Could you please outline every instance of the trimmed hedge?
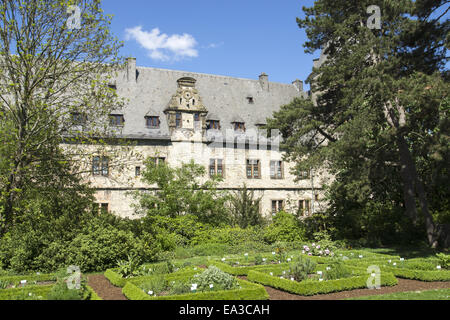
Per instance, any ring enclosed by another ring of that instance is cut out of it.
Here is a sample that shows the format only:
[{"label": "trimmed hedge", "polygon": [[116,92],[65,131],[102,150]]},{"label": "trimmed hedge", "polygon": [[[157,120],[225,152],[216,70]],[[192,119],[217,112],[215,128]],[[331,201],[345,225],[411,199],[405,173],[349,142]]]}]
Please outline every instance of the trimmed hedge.
[{"label": "trimmed hedge", "polygon": [[19,282],[23,280],[27,280],[27,282],[31,282],[35,281],[39,282],[48,281],[56,281],[56,275],[54,274],[42,274],[36,275],[38,274],[33,274],[31,275],[24,275],[6,276],[0,277],[0,281],[5,281],[13,283]]},{"label": "trimmed hedge", "polygon": [[276,264],[271,264],[259,265],[249,266],[233,267],[227,264],[221,262],[215,261],[209,261],[207,264],[208,266],[213,265],[219,268],[223,271],[230,274],[237,276],[244,276],[248,275],[249,272],[253,270],[269,270],[281,268],[289,268],[289,264],[288,263]]},{"label": "trimmed hedge", "polygon": [[89,300],[103,300],[94,290],[92,287],[88,286],[87,285],[87,289],[90,294],[90,296]]},{"label": "trimmed hedge", "polygon": [[0,300],[17,300],[18,297],[23,296],[27,296],[30,292],[35,297],[41,296],[44,299],[46,299],[47,295],[51,290],[53,286],[54,285],[42,285],[44,286],[36,285],[32,285],[30,286],[22,287],[18,288],[14,288],[4,289],[0,290]]},{"label": "trimmed hedge", "polygon": [[[367,275],[334,280],[329,280],[320,282],[318,281],[305,281],[299,282],[286,279],[282,279],[278,277],[269,275],[265,273],[254,270],[249,272],[248,276],[248,280],[296,294],[306,296],[336,292],[355,289],[363,288],[367,287]],[[393,286],[399,282],[392,273],[381,273],[381,286]]]},{"label": "trimmed hedge", "polygon": [[[186,294],[154,297],[150,296],[137,286],[137,285],[145,281],[138,281],[135,279],[132,281],[128,281],[122,290],[122,293],[130,300],[268,300],[269,296],[263,286],[239,279],[237,280],[242,289],[213,291],[209,292],[202,292]],[[172,281],[176,278],[170,277]],[[184,279],[189,278],[185,275]],[[177,277],[180,279],[183,277]]]},{"label": "trimmed hedge", "polygon": [[[104,275],[114,286],[123,288],[127,282],[132,281],[130,282],[145,280],[154,277],[154,275],[145,276],[141,276],[128,278],[124,278],[114,269],[109,269],[105,271]],[[188,275],[193,275],[200,272],[202,269],[194,270],[181,271],[165,275],[165,278],[169,280],[173,280],[179,277],[184,277]]]},{"label": "trimmed hedge", "polygon": [[396,276],[401,278],[417,280],[424,281],[450,281],[450,270],[429,271],[423,270],[416,270],[403,268],[399,267],[395,267],[381,266],[381,270],[391,272]]}]

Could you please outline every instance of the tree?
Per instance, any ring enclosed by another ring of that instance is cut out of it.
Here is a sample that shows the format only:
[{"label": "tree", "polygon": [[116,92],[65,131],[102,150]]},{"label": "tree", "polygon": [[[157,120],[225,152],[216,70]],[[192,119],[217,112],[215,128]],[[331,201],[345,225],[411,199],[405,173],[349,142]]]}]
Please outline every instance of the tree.
[{"label": "tree", "polygon": [[[102,12],[99,0],[72,1],[6,0],[0,2],[0,119],[0,135],[2,140],[0,146],[0,236],[8,231],[20,216],[26,196],[45,187],[44,181],[54,180],[76,173],[78,160],[84,157],[69,155],[59,146],[63,142],[85,142],[99,136],[107,136],[108,130],[105,125],[111,109],[120,107],[121,103],[114,90],[108,86],[114,71],[119,66],[118,51],[121,44],[109,33],[110,17],[105,17]],[[73,30],[68,22],[72,14],[78,14],[78,10],[73,10],[72,5],[77,5],[80,14],[81,28]],[[59,168],[61,163],[70,164],[70,170],[42,170],[42,168]],[[70,188],[69,184],[57,186],[63,188]]]},{"label": "tree", "polygon": [[[321,49],[325,58],[320,66],[314,69],[309,79],[313,93],[312,99],[297,99],[280,110],[269,123],[269,127],[280,128],[285,140],[283,145],[288,158],[297,162],[297,170],[302,167],[327,167],[336,178],[332,191],[341,188],[340,195],[357,202],[381,201],[388,207],[401,205],[407,217],[415,224],[424,223],[428,242],[433,247],[438,245],[437,226],[430,211],[430,204],[424,172],[433,167],[433,150],[439,154],[437,158],[444,158],[448,144],[448,128],[443,127],[448,109],[449,84],[445,79],[444,69],[449,21],[440,22],[439,16],[434,16],[445,1],[345,1],[317,0],[312,8],[302,8],[307,15],[302,19],[296,19],[300,28],[305,28],[309,40],[304,45],[309,53]],[[369,29],[366,24],[368,16],[365,9],[376,3],[381,9],[382,29]],[[440,162],[441,172],[446,172],[449,166]],[[341,199],[334,198],[334,205]]]},{"label": "tree", "polygon": [[265,222],[259,211],[262,197],[256,198],[255,199],[254,190],[248,190],[246,185],[244,184],[242,188],[234,192],[230,198],[231,210],[232,216],[235,224],[242,228],[246,228],[250,226],[262,226]]},{"label": "tree", "polygon": [[229,212],[225,205],[228,199],[228,195],[224,192],[217,190],[217,185],[221,180],[220,176],[215,176],[210,179],[205,179],[206,171],[205,167],[196,164],[192,161],[188,163],[184,163],[179,167],[173,168],[165,163],[156,163],[150,158],[145,161],[145,169],[142,174],[143,181],[149,184],[157,187],[155,191],[143,192],[138,192],[135,194],[139,202],[140,209],[147,217],[160,216],[165,216],[173,218],[184,215],[193,215],[198,217],[199,222],[217,225],[229,222]]}]

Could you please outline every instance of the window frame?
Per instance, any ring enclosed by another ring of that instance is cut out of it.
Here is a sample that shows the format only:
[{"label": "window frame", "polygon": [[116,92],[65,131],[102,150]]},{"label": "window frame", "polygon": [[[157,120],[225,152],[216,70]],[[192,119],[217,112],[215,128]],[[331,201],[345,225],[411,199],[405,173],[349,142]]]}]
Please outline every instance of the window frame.
[{"label": "window frame", "polygon": [[98,176],[109,177],[109,157],[103,156],[93,156],[92,161],[92,175],[94,176]]},{"label": "window frame", "polygon": [[[160,128],[160,122],[161,124],[160,117],[158,116],[147,116],[145,117],[146,123],[146,127],[152,129],[156,129]],[[154,119],[155,121],[156,119],[156,125],[155,123]],[[150,121],[150,125],[149,123]]]},{"label": "window frame", "polygon": [[[261,161],[258,159],[247,159],[246,162],[246,173],[247,179],[261,179]],[[258,175],[256,177],[255,175],[255,171],[257,171]],[[251,162],[253,162],[256,161],[256,164]],[[250,171],[250,176],[249,174]]]},{"label": "window frame", "polygon": [[282,160],[271,160],[270,163],[270,175],[271,179],[284,179],[284,164]]},{"label": "window frame", "polygon": [[[125,123],[124,115],[122,114],[110,114],[109,116],[110,122],[110,126],[117,127],[123,127]],[[121,119],[118,121],[116,120]]]}]

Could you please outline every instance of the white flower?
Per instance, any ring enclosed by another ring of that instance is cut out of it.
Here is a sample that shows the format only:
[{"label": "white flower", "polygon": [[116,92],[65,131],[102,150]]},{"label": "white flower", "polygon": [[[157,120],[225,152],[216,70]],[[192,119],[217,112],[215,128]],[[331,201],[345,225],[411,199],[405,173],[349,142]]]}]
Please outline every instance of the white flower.
[{"label": "white flower", "polygon": [[396,266],[396,263],[393,263],[394,266]]},{"label": "white flower", "polygon": [[288,258],[287,261],[290,262],[291,260],[291,258]]},{"label": "white flower", "polygon": [[291,279],[291,281],[294,281],[295,280],[292,276]]},{"label": "white flower", "polygon": [[315,245],[315,243],[312,243],[313,248]]},{"label": "white flower", "polygon": [[265,258],[263,258],[262,261],[264,262],[268,259]]},{"label": "white flower", "polygon": [[192,284],[191,288],[191,292],[192,291],[196,290],[198,285],[196,284]]},{"label": "white flower", "polygon": [[319,254],[322,255],[323,253],[323,251],[319,251]]},{"label": "white flower", "polygon": [[273,252],[271,253],[274,255],[277,253]]},{"label": "white flower", "polygon": [[439,265],[436,267],[439,271],[441,268],[441,266]]},{"label": "white flower", "polygon": [[222,258],[221,261],[223,262],[227,259],[224,258]]},{"label": "white flower", "polygon": [[153,291],[148,291],[148,295],[153,295]]},{"label": "white flower", "polygon": [[215,286],[212,284],[209,285],[210,289],[211,289]]},{"label": "white flower", "polygon": [[327,271],[331,269],[330,267],[326,267],[326,269]]}]

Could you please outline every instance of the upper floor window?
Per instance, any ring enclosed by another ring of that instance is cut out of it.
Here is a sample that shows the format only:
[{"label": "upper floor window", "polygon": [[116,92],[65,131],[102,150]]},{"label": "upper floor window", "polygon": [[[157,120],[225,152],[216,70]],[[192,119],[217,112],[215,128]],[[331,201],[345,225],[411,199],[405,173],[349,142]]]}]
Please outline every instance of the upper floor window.
[{"label": "upper floor window", "polygon": [[207,128],[208,130],[213,129],[219,130],[221,128],[220,125],[220,121],[218,120],[209,120],[207,123]]},{"label": "upper floor window", "polygon": [[92,174],[95,175],[108,176],[109,174],[109,159],[108,157],[100,156],[95,156],[93,157],[92,170]]},{"label": "upper floor window", "polygon": [[254,102],[254,98],[252,96],[248,96],[247,99],[247,100],[249,104],[253,104]]},{"label": "upper floor window", "polygon": [[110,117],[110,125],[113,126],[123,126],[125,121],[123,115],[113,114],[112,114],[108,117]]},{"label": "upper floor window", "polygon": [[254,178],[260,178],[260,161],[258,160],[247,160],[246,170],[247,178],[251,179]]},{"label": "upper floor window", "polygon": [[271,161],[270,164],[270,175],[272,179],[283,179],[283,165],[282,161]]},{"label": "upper floor window", "polygon": [[200,121],[200,114],[198,113],[194,113],[194,121],[196,122]]},{"label": "upper floor window", "polygon": [[221,159],[210,159],[210,164],[209,169],[210,177],[214,176],[215,175],[224,176],[224,169],[223,160]]},{"label": "upper floor window", "polygon": [[237,131],[244,132],[245,130],[245,123],[241,122],[235,122],[234,125],[234,130]]},{"label": "upper floor window", "polygon": [[146,127],[149,128],[159,128],[160,124],[160,121],[159,117],[155,116],[149,116],[145,117],[146,121]]},{"label": "upper floor window", "polygon": [[310,172],[309,170],[307,171],[301,171],[300,174],[300,179],[309,179],[310,177]]},{"label": "upper floor window", "polygon": [[176,115],[176,128],[181,128],[182,126],[182,114],[179,112],[177,112]]}]

